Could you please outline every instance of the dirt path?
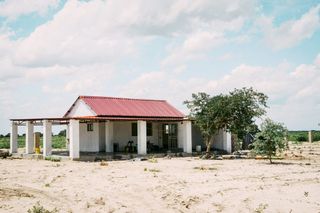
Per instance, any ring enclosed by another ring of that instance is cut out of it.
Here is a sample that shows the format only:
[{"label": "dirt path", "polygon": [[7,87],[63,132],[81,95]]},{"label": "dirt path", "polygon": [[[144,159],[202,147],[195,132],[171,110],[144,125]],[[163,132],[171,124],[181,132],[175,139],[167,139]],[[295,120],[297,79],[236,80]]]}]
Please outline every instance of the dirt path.
[{"label": "dirt path", "polygon": [[51,210],[55,208],[61,212],[214,212],[320,212],[320,160],[314,156],[304,160],[283,160],[279,163],[271,165],[262,160],[224,160],[220,161],[206,160],[200,160],[196,158],[182,158],[160,159],[155,163],[144,161],[118,161],[108,162],[108,166],[101,166],[99,162],[94,163],[84,162],[58,162],[27,160],[0,160],[0,212],[25,212],[38,202],[47,209]]}]

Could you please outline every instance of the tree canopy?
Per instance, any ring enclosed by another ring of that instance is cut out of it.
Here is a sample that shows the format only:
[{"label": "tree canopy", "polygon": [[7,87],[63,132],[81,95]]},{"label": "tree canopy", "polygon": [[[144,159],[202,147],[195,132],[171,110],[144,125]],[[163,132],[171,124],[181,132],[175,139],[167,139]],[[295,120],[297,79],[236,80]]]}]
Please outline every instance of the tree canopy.
[{"label": "tree canopy", "polygon": [[254,127],[255,118],[263,115],[265,111],[267,96],[264,94],[256,91],[251,88],[243,88],[241,89],[236,89],[228,94],[226,95],[221,94],[214,96],[201,92],[196,94],[192,94],[192,100],[188,100],[184,102],[190,110],[190,115],[195,121],[196,126],[198,126],[201,131],[207,147],[207,154],[210,150],[210,147],[213,141],[215,134],[221,129],[231,132],[241,138],[245,135],[244,134]]},{"label": "tree canopy", "polygon": [[257,133],[255,140],[253,144],[255,150],[257,154],[260,154],[267,155],[269,159],[270,163],[272,163],[272,156],[275,156],[277,152],[282,152],[286,147],[286,142],[285,137],[287,133],[287,129],[280,123],[273,122],[272,120],[268,119],[266,119],[261,125],[261,132]]}]

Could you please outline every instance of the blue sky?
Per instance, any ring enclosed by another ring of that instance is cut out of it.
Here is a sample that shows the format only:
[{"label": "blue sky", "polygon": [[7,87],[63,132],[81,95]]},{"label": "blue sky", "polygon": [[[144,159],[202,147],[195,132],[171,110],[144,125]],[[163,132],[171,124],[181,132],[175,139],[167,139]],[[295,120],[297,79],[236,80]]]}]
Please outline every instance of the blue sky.
[{"label": "blue sky", "polygon": [[267,1],[244,0],[222,1],[201,0],[153,1],[136,0],[132,1],[106,1],[12,0],[2,0],[0,7],[0,133],[7,133],[9,129],[9,118],[62,116],[78,95],[98,95],[166,99],[182,111],[188,113],[182,102],[190,97],[192,93],[203,91],[213,95],[230,91],[236,88],[251,86],[269,96],[268,117],[284,123],[289,129],[319,129],[320,115],[320,2],[307,0]]}]

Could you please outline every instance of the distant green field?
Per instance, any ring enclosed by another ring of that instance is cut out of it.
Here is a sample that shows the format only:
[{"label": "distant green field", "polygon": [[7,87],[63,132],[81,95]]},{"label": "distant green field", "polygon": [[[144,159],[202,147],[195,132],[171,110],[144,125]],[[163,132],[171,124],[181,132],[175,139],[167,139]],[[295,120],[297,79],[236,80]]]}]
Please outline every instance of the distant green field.
[{"label": "distant green field", "polygon": [[[289,141],[294,141],[301,142],[308,141],[308,131],[289,131],[288,133],[288,137]],[[313,137],[313,141],[320,141],[320,131],[312,131]]]},{"label": "distant green field", "polygon": [[[56,135],[52,137],[52,147],[55,148],[66,148],[66,140],[65,136],[62,136]],[[10,147],[10,137],[0,137],[0,149],[9,149]],[[18,139],[18,147],[21,148],[25,147],[25,136],[19,136]],[[42,136],[40,139],[41,147],[43,147]]]}]

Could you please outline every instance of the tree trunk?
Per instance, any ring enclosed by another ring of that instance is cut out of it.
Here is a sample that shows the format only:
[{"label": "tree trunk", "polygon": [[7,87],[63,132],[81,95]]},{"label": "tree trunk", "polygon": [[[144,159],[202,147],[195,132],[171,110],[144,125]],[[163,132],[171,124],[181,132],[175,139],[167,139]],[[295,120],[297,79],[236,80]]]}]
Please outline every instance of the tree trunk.
[{"label": "tree trunk", "polygon": [[211,145],[213,140],[212,139],[214,138],[207,138],[206,143],[206,157],[210,157],[210,153]]},{"label": "tree trunk", "polygon": [[207,146],[206,149],[206,154],[208,155],[210,153],[211,145],[211,140],[209,139],[207,139],[206,146]]},{"label": "tree trunk", "polygon": [[272,161],[272,155],[270,151],[269,150],[269,155],[268,153],[270,164],[274,163]]}]

